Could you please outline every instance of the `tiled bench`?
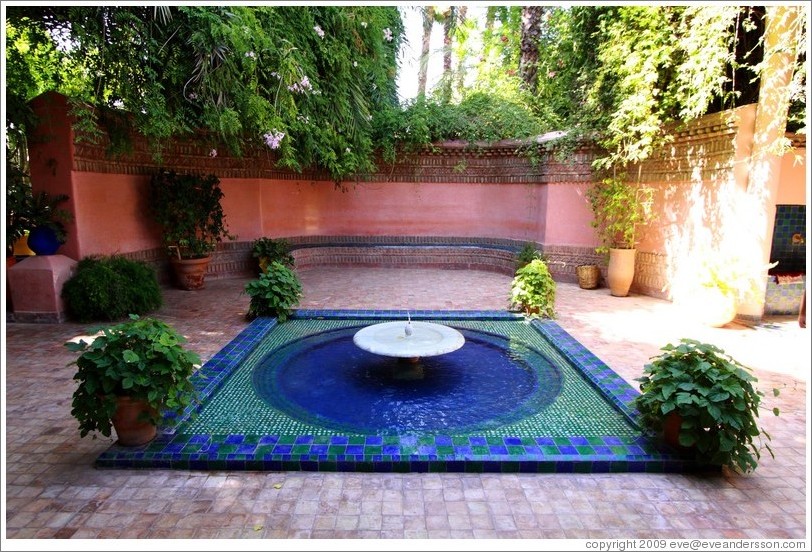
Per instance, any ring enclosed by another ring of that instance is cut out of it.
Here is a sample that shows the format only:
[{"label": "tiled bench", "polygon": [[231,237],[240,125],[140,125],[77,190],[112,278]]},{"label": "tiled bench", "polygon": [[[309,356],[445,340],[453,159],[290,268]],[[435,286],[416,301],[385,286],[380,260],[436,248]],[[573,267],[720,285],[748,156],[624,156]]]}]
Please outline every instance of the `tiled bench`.
[{"label": "tiled bench", "polygon": [[767,314],[773,314],[777,315],[786,314],[797,314],[799,310],[801,300],[805,287],[805,275],[801,281],[793,281],[786,283],[779,283],[775,276],[769,276],[767,284],[764,313]]},{"label": "tiled bench", "polygon": [[[527,241],[512,239],[467,237],[407,236],[299,236],[284,238],[290,243],[297,269],[306,269],[321,266],[405,267],[481,270],[514,275],[517,256]],[[214,254],[206,279],[229,278],[256,274],[256,260],[251,256],[252,241],[222,242]],[[591,247],[565,246],[552,246],[543,250],[549,261],[549,269],[557,281],[577,282],[575,268],[580,264],[601,264],[602,260]],[[162,282],[167,282],[171,279],[163,249],[154,249],[126,255],[154,265]]]}]

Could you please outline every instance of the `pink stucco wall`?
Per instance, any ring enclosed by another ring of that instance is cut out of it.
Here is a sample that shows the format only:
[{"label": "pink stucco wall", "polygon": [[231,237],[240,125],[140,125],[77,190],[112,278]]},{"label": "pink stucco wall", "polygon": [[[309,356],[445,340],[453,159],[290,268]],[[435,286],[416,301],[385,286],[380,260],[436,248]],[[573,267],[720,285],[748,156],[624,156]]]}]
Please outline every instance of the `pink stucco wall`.
[{"label": "pink stucco wall", "polygon": [[[73,151],[74,136],[68,116],[67,102],[65,97],[54,93],[47,93],[32,101],[32,106],[39,117],[39,124],[33,135],[29,140],[29,162],[32,185],[35,192],[45,191],[52,196],[65,193],[70,199],[58,207],[74,213],[76,209],[76,201],[74,194],[72,174],[73,168]],[[75,237],[77,233],[77,218],[65,224],[69,241],[61,246],[58,252],[77,260],[81,254]]]},{"label": "pink stucco wall", "polygon": [[80,257],[93,254],[127,253],[154,248],[160,244],[160,231],[150,219],[148,201],[148,178],[144,176],[75,172],[73,176],[72,194],[76,205],[76,218],[82,222],[71,236]]},{"label": "pink stucco wall", "polygon": [[782,158],[780,184],[776,203],[783,205],[807,205],[807,192],[809,185],[807,178],[806,150],[804,148],[786,155]]},{"label": "pink stucco wall", "polygon": [[[294,180],[260,184],[261,235],[276,236],[311,235],[347,235],[366,236],[383,235],[406,236],[463,236],[511,238],[527,240],[540,238],[542,216],[538,187],[519,184],[412,183],[408,182],[364,183],[349,185],[347,191],[341,191],[331,182],[309,182]],[[244,204],[239,211],[248,213],[250,208]]]},{"label": "pink stucco wall", "polygon": [[[452,148],[419,155],[364,182],[345,182],[343,190],[322,175],[294,174],[276,169],[267,159],[211,158],[206,147],[192,141],[177,145],[163,160],[169,168],[218,174],[225,195],[223,204],[229,229],[239,242],[249,242],[260,237],[325,236],[420,236],[502,238],[537,242],[548,248],[588,249],[598,246],[585,193],[591,178],[591,152],[580,152],[563,164],[551,154],[536,167],[506,148],[489,150],[483,155]],[[647,255],[636,291],[657,294],[664,290],[676,264],[697,244],[717,245],[725,233],[738,237],[734,229],[747,214],[737,204],[747,184],[755,105],[693,121],[669,144],[634,172],[638,182],[655,187],[657,219],[639,231],[638,253]],[[142,145],[129,159],[108,158],[102,146],[79,145],[72,132],[64,97],[48,93],[33,103],[44,118],[38,134],[49,138],[31,143],[31,170],[34,189],[68,194],[77,221],[68,226],[69,241],[59,252],[77,260],[91,254],[132,253],[160,247],[160,232],[149,216],[147,193],[150,176],[158,166]],[[807,185],[805,149],[801,148],[782,160],[780,180],[772,205],[779,204],[806,204]],[[453,169],[463,160],[468,168],[460,174]]]},{"label": "pink stucco wall", "polygon": [[563,245],[586,246],[598,246],[595,229],[590,225],[593,217],[586,194],[589,184],[572,184],[570,185],[551,185],[546,187],[544,191],[545,199],[544,211],[547,215],[544,221],[544,228],[542,235],[544,243]]},{"label": "pink stucco wall", "polygon": [[[559,201],[555,211],[562,221],[561,226],[546,220],[547,197],[545,187],[520,184],[403,183],[359,184],[341,192],[332,182],[276,181],[225,178],[221,180],[224,210],[229,231],[239,241],[250,241],[263,236],[275,237],[321,235],[372,236],[378,235],[488,237],[544,242],[550,239],[562,244],[594,245],[594,236],[589,224],[589,212],[583,203],[582,190],[569,190],[564,186],[556,186],[553,201]],[[88,255],[137,252],[160,246],[160,230],[150,218],[148,200],[149,177],[136,175],[73,172],[69,194],[74,201],[76,218],[83,223],[69,233],[69,241],[60,252],[77,259]]]}]

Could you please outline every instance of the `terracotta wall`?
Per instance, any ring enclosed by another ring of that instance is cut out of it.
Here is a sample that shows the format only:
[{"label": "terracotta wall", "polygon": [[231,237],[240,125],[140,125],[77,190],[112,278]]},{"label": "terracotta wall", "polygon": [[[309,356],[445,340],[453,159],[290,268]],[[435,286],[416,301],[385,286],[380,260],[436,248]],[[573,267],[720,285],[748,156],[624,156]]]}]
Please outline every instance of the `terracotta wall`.
[{"label": "terracotta wall", "polygon": [[[163,163],[157,162],[143,138],[134,139],[132,152],[123,157],[108,156],[105,144],[92,144],[76,139],[70,129],[64,97],[50,93],[35,100],[34,106],[47,117],[39,133],[47,138],[31,143],[33,187],[70,195],[77,222],[69,227],[69,241],[59,252],[75,259],[91,254],[134,253],[160,248],[160,233],[149,217],[146,193],[150,174],[163,165],[178,171],[212,172],[221,178],[227,223],[240,242],[249,242],[261,236],[431,236],[501,238],[536,242],[561,259],[594,254],[595,238],[585,192],[593,177],[591,165],[594,155],[588,150],[576,151],[565,163],[556,159],[552,141],[543,143],[538,164],[515,154],[517,143],[501,143],[472,151],[450,142],[435,150],[401,156],[394,165],[380,163],[380,172],[357,182],[334,183],[325,174],[312,171],[296,173],[275,168],[267,148],[239,158],[227,156],[223,147],[212,157],[210,139],[169,144],[163,151]],[[698,245],[721,243],[735,238],[728,223],[748,217],[738,202],[738,194],[746,184],[754,105],[696,120],[677,133],[676,139],[641,166],[629,170],[633,179],[656,188],[658,219],[641,232],[634,292],[670,298],[670,286],[688,251]],[[802,155],[801,164],[787,155],[783,161],[777,203],[806,204],[806,155],[803,147],[794,153]]]},{"label": "terracotta wall", "polygon": [[[307,182],[299,180],[258,185],[262,226],[261,234],[275,236],[306,235],[351,235],[504,237],[527,240],[539,240],[542,228],[543,215],[540,199],[540,187],[526,184],[441,182],[432,184],[409,182],[379,182],[354,184],[345,191],[338,190],[331,182]],[[228,180],[228,190],[240,188],[243,184]],[[240,211],[248,213],[249,205],[243,205]]]},{"label": "terracotta wall", "polygon": [[[751,149],[756,108],[755,104],[726,112],[710,115],[684,126],[672,142],[640,166],[631,168],[630,173],[642,184],[655,188],[656,220],[640,231],[640,256],[634,289],[646,294],[670,298],[684,285],[696,280],[697,270],[703,256],[717,260],[749,257],[753,247],[764,248],[763,257],[769,259],[770,228],[763,228],[761,210],[772,210],[765,219],[774,220],[775,205],[780,203],[805,205],[807,184],[804,142],[795,140],[796,149],[783,157],[777,192],[773,198],[757,197],[748,192],[750,185]],[[751,309],[757,315],[758,305]]]},{"label": "terracotta wall", "polygon": [[[591,154],[581,151],[565,163],[555,160],[549,147],[536,165],[514,153],[519,143],[507,142],[472,152],[453,142],[435,151],[403,156],[393,165],[380,163],[381,172],[355,182],[333,183],[326,174],[315,172],[296,173],[275,168],[267,150],[239,158],[227,156],[223,147],[212,157],[209,141],[172,143],[163,150],[163,162],[155,161],[145,140],[134,138],[132,152],[122,156],[108,156],[106,143],[92,144],[75,138],[69,128],[65,98],[51,92],[35,100],[34,106],[61,125],[42,127],[41,133],[57,137],[32,143],[32,176],[35,188],[68,194],[79,224],[69,229],[69,240],[59,252],[76,259],[89,255],[136,252],[160,247],[160,231],[149,218],[147,197],[149,176],[162,165],[180,171],[215,173],[221,180],[224,208],[230,232],[246,243],[263,236],[278,237],[324,235],[349,236],[405,236],[496,237],[549,244],[593,247],[597,243],[589,223],[591,216],[582,192],[591,178]],[[60,168],[57,175],[49,173],[54,162]]]}]

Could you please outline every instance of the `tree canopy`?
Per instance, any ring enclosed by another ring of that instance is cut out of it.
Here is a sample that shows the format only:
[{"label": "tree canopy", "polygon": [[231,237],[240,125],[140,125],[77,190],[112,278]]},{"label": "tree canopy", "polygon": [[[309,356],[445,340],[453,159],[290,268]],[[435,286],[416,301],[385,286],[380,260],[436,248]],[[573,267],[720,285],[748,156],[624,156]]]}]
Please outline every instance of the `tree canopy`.
[{"label": "tree canopy", "polygon": [[[165,141],[204,130],[214,151],[222,143],[234,154],[266,149],[283,168],[324,168],[337,181],[373,170],[379,153],[391,160],[397,150],[445,139],[492,140],[529,137],[553,130],[565,130],[572,139],[592,139],[607,153],[598,160],[602,167],[622,166],[644,159],[668,137],[668,124],[757,101],[765,14],[763,7],[708,4],[680,6],[609,5],[560,7],[487,6],[484,25],[475,41],[477,23],[469,10],[449,9],[431,17],[444,27],[443,76],[437,88],[401,105],[397,98],[398,53],[405,32],[398,8],[383,6],[30,6],[7,7],[6,34],[7,80],[7,132],[10,144],[30,123],[27,101],[45,90],[56,90],[71,98],[81,135],[89,140],[106,132],[115,148],[127,148],[117,137],[134,130],[148,137],[158,157]],[[794,129],[805,133],[806,13],[801,10],[796,26],[787,36],[785,46],[796,58],[790,119]]]},{"label": "tree canopy", "polygon": [[247,147],[266,147],[278,156],[278,165],[298,170],[310,166],[326,169],[335,178],[372,169],[372,117],[387,104],[396,104],[397,54],[403,32],[399,11],[395,7],[189,6],[123,7],[119,6],[8,7],[6,26],[7,35],[9,122],[26,120],[25,102],[44,90],[55,89],[70,97],[85,137],[110,130],[110,123],[123,121],[114,114],[127,113],[125,121],[151,141],[157,156],[166,140],[204,129],[210,133],[213,147],[224,142],[234,155],[243,153]]},{"label": "tree canopy", "polygon": [[[565,130],[574,138],[591,137],[607,152],[598,162],[603,167],[622,166],[647,158],[658,145],[669,139],[666,129],[672,123],[688,121],[705,114],[757,102],[761,70],[765,9],[761,7],[710,4],[682,6],[583,6],[546,8],[540,17],[541,29],[532,33],[538,46],[537,61],[523,59],[527,36],[516,30],[528,17],[519,5],[488,8],[480,77],[472,88],[478,90],[498,90],[523,99],[549,130]],[[803,10],[783,45],[797,59],[790,116],[793,130],[805,132],[805,86],[807,67],[807,21]],[[518,75],[533,75],[534,82],[523,82]],[[528,63],[537,63],[536,72],[527,71]]]}]

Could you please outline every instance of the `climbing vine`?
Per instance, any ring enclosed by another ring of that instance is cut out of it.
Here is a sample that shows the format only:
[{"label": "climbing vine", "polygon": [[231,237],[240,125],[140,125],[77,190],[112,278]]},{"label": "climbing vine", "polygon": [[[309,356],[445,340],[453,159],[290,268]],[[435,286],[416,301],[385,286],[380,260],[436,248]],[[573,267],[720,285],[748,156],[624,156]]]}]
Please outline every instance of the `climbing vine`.
[{"label": "climbing vine", "polygon": [[[211,142],[211,156],[223,145],[234,156],[264,150],[279,166],[301,171],[306,168],[324,169],[338,182],[375,170],[379,155],[391,161],[397,150],[449,139],[473,141],[531,137],[548,131],[564,131],[570,145],[588,138],[607,152],[596,161],[599,168],[620,167],[643,160],[670,138],[666,129],[673,123],[757,101],[766,9],[758,6],[708,5],[647,6],[643,5],[550,6],[538,14],[536,29],[522,37],[521,6],[488,6],[480,42],[471,38],[475,28],[470,11],[455,43],[457,66],[454,95],[434,93],[400,104],[397,97],[398,54],[405,30],[396,6],[14,6],[7,8],[7,135],[30,125],[27,101],[50,88],[72,99],[78,137],[94,141],[107,136],[114,153],[127,150],[126,138],[133,130],[146,136],[158,159],[167,141],[203,130]],[[807,13],[800,9],[798,19],[783,45],[795,58],[790,117],[791,130],[805,131]],[[533,56],[534,87],[521,86],[520,58],[536,45],[539,56]]]},{"label": "climbing vine", "polygon": [[[203,129],[211,132],[213,155],[216,143],[224,143],[232,154],[240,155],[249,147],[265,147],[281,166],[299,170],[305,167],[325,168],[336,181],[373,168],[372,113],[396,102],[397,55],[403,32],[398,8],[381,6],[244,6],[218,7],[186,6],[131,7],[105,6],[8,7],[7,26],[43,44],[50,41],[57,48],[59,60],[67,60],[82,69],[69,83],[55,82],[52,87],[72,97],[84,139],[98,139],[106,130],[99,116],[105,109],[126,112],[133,128],[147,137],[157,157],[165,141]],[[19,92],[22,105],[29,99],[33,86]]]}]

